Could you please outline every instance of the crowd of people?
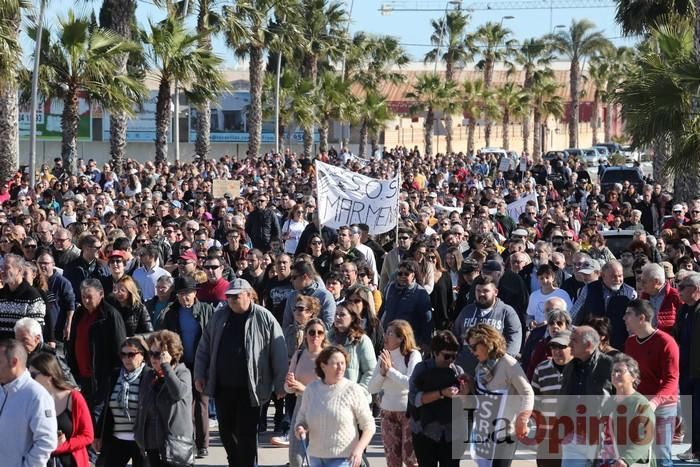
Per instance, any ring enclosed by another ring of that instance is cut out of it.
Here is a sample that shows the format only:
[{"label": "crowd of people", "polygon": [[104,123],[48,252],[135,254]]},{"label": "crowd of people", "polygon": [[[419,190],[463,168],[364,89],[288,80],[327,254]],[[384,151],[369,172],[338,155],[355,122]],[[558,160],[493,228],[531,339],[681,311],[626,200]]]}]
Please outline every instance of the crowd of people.
[{"label": "crowd of people", "polygon": [[[35,187],[22,172],[0,184],[0,451],[8,465],[27,466],[185,466],[209,455],[209,427],[215,418],[230,467],[256,466],[259,434],[272,431],[271,443],[289,451],[289,466],[368,466],[366,451],[379,425],[388,466],[457,466],[466,448],[481,467],[509,467],[519,445],[584,399],[592,415],[609,417],[597,444],[576,433],[559,445],[540,443],[535,450],[540,467],[575,467],[651,465],[673,466],[672,445],[683,440],[692,446],[680,459],[700,464],[700,405],[686,404],[679,396],[700,400],[700,230],[700,200],[677,200],[650,179],[641,189],[625,181],[604,192],[582,160],[531,160],[527,155],[507,173],[496,155],[488,153],[423,156],[418,149],[398,147],[364,160],[344,150],[319,153],[318,159],[380,180],[402,174],[397,229],[377,236],[366,223],[331,228],[319,223],[314,159],[288,151],[256,157],[165,163],[128,161],[119,175],[107,164],[79,161],[79,173],[68,173],[60,158],[42,167]],[[469,435],[483,428],[477,419],[455,416],[455,406],[467,408],[471,396],[506,399],[504,428],[486,444]],[[647,443],[619,442],[621,404],[644,419],[637,432]],[[635,233],[621,248],[607,246],[605,231],[623,228]],[[220,180],[238,180],[241,190],[213,197],[213,187]],[[526,197],[528,201],[516,212],[511,208]]]}]

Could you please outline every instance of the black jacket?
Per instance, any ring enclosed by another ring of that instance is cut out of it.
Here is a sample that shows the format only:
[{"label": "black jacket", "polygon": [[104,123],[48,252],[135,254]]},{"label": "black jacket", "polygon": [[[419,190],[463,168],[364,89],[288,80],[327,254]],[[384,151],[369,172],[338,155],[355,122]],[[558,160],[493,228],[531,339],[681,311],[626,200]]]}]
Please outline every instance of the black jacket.
[{"label": "black jacket", "polygon": [[81,302],[80,284],[86,279],[93,278],[102,280],[103,277],[109,276],[109,272],[105,266],[103,265],[96,259],[93,263],[88,264],[81,255],[70,262],[65,266],[63,275],[71,283],[77,302]]},{"label": "black jacket", "polygon": [[271,241],[280,237],[280,229],[278,220],[272,209],[256,209],[248,215],[245,226],[246,233],[251,241],[254,248],[257,248],[264,252],[269,250]]},{"label": "black jacket", "polygon": [[54,348],[42,342],[29,354],[27,360],[29,365],[31,365],[31,360],[38,355],[46,353],[55,357],[63,373],[65,380],[70,384],[76,387],[78,386],[66,361],[64,356],[58,354]]},{"label": "black jacket", "polygon": [[[585,362],[575,358],[564,367],[561,384],[560,395],[567,396],[603,396],[613,394],[613,387],[611,381],[611,374],[613,361],[611,357],[597,350],[595,350],[591,357]],[[565,414],[574,409],[575,402],[575,398],[569,397],[561,397],[559,403],[559,409],[558,414]]]},{"label": "black jacket", "polygon": [[[115,368],[121,368],[119,353],[121,344],[126,337],[126,331],[123,319],[117,310],[104,300],[96,313],[99,313],[97,319],[91,326],[89,330],[89,346],[92,365],[92,382],[96,396],[101,398],[105,396],[104,391],[112,390],[108,386],[110,375]],[[80,376],[78,369],[76,354],[76,343],[77,329],[80,321],[86,317],[87,311],[81,304],[76,311],[71,326],[71,339],[68,343],[67,350],[67,359],[69,367],[76,377]]]},{"label": "black jacket", "polygon": [[153,332],[154,330],[149,313],[146,307],[142,302],[138,302],[135,306],[126,306],[119,304],[113,296],[111,296],[106,299],[111,305],[115,307],[122,317],[125,326],[126,334],[129,337],[139,334],[145,334]]}]

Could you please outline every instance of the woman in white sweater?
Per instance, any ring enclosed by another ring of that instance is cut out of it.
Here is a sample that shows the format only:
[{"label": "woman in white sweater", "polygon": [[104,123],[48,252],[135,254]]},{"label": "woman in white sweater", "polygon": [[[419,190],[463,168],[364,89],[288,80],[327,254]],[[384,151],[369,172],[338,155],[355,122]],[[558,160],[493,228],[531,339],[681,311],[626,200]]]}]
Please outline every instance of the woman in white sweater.
[{"label": "woman in white sweater", "polygon": [[406,320],[393,320],[388,326],[384,336],[384,350],[380,353],[378,365],[373,374],[368,386],[370,393],[375,394],[383,391],[383,396],[380,403],[381,411],[381,428],[387,463],[387,467],[400,467],[404,464],[408,467],[417,467],[418,463],[413,448],[410,425],[406,413],[408,400],[409,380],[414,368],[422,359],[421,355],[417,348],[411,326]]},{"label": "woman in white sweater", "polygon": [[322,351],[316,361],[316,372],[321,379],[311,382],[306,388],[296,420],[296,436],[303,441],[308,432],[310,439],[308,450],[310,467],[360,467],[363,453],[375,432],[375,423],[365,396],[365,391],[357,384],[345,378],[348,354],[341,346],[329,346]]}]

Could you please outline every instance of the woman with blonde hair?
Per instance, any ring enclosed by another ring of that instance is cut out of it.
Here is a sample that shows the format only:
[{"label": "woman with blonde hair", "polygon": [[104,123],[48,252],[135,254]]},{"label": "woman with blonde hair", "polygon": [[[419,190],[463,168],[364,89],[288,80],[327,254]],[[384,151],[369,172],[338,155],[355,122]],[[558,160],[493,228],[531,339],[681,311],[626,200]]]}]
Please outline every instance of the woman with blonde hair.
[{"label": "woman with blonde hair", "polygon": [[359,314],[363,324],[365,332],[372,342],[373,347],[375,351],[375,356],[379,356],[384,344],[383,339],[384,335],[384,331],[381,323],[377,316],[374,305],[374,299],[372,291],[369,287],[357,284],[355,284],[347,289],[345,304]]},{"label": "woman with blonde hair", "polygon": [[417,347],[411,325],[406,320],[394,320],[389,323],[384,336],[384,348],[381,353],[376,370],[373,374],[368,386],[370,393],[374,394],[383,393],[380,404],[381,412],[381,428],[388,467],[400,467],[404,464],[409,467],[418,467],[412,443],[410,424],[406,415],[408,400],[409,380],[415,366],[422,360],[420,352]]},{"label": "woman with blonde hair", "polygon": [[[473,383],[473,395],[500,395],[503,399],[502,406],[506,410],[500,418],[510,421],[509,425],[503,429],[486,434],[491,442],[475,444],[472,448],[478,467],[491,467],[497,458],[499,467],[509,467],[518,443],[503,443],[506,437],[523,439],[528,433],[528,420],[534,405],[534,392],[519,362],[513,357],[506,353],[506,343],[503,334],[492,326],[481,323],[469,329],[466,334],[465,340],[471,352],[478,362]],[[475,426],[481,426],[485,420],[474,419]],[[514,398],[517,402],[508,402],[509,398]]]},{"label": "woman with blonde hair", "polygon": [[153,332],[153,328],[150,316],[146,307],[142,301],[140,292],[136,283],[131,276],[123,276],[115,283],[113,291],[108,301],[118,310],[124,321],[127,336],[132,336],[138,334],[143,334]]}]

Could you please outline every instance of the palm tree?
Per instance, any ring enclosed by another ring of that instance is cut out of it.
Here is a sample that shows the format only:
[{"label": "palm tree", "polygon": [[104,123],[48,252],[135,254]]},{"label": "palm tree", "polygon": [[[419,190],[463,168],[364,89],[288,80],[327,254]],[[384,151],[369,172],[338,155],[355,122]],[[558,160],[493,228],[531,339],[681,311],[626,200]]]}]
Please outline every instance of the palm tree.
[{"label": "palm tree", "polygon": [[509,130],[512,119],[522,117],[525,113],[529,113],[529,95],[523,90],[521,86],[511,82],[507,82],[497,90],[496,96],[500,105],[503,129],[503,148],[508,150],[510,145],[509,134]]},{"label": "palm tree", "polygon": [[[499,23],[492,22],[488,22],[478,28],[474,34],[472,39],[475,46],[479,48],[479,54],[481,58],[477,64],[477,68],[483,71],[483,77],[484,87],[487,91],[491,90],[492,85],[494,68],[497,63],[502,62],[512,69],[512,64],[510,60],[514,53],[516,41],[510,38],[512,32]],[[490,140],[492,128],[492,121],[488,118],[485,128],[485,142],[487,147],[490,146]]]},{"label": "palm tree", "polygon": [[227,45],[234,50],[236,56],[243,58],[247,56],[249,60],[249,71],[250,105],[248,111],[249,154],[256,157],[260,152],[262,125],[262,94],[264,74],[264,64],[266,43],[266,33],[267,19],[273,11],[277,12],[286,8],[286,4],[279,0],[239,0],[233,5],[228,5],[223,8],[222,31],[223,29]]},{"label": "palm tree", "polygon": [[19,128],[18,74],[22,61],[22,51],[20,41],[20,32],[22,13],[24,9],[29,8],[29,3],[22,0],[3,0],[0,4],[0,177],[5,180],[10,178],[12,173],[17,170],[17,160],[19,149],[17,144]]},{"label": "palm tree", "polygon": [[305,137],[308,134],[312,134],[313,128],[319,121],[318,115],[316,111],[316,87],[313,81],[308,78],[302,78],[294,84],[290,98],[290,109],[294,122],[304,131],[304,154],[311,154],[313,150],[313,139]]},{"label": "palm tree", "polygon": [[609,76],[607,82],[607,87],[603,95],[605,107],[604,130],[604,137],[606,142],[612,141],[612,118],[615,103],[613,97],[617,90],[620,82],[626,74],[626,71],[633,57],[633,53],[632,49],[625,47],[613,47],[604,52],[609,71]]},{"label": "palm tree", "polygon": [[361,158],[367,155],[367,149],[368,137],[371,136],[372,140],[372,149],[376,148],[376,140],[378,135],[385,127],[388,121],[392,119],[392,114],[384,97],[374,92],[369,92],[364,99],[361,99],[359,105],[355,108],[356,113],[354,117],[355,120],[361,122],[359,151]]},{"label": "palm tree", "polygon": [[331,120],[347,121],[351,111],[351,108],[358,104],[351,92],[350,83],[342,79],[342,77],[331,71],[327,71],[322,74],[316,87],[316,94],[314,99],[316,104],[316,111],[319,121],[319,125],[320,151],[328,151],[328,137]]},{"label": "palm tree", "polygon": [[[530,38],[525,40],[519,48],[515,51],[514,58],[514,62],[524,70],[523,90],[528,93],[531,88],[533,76],[536,70],[547,69],[551,64],[555,58],[547,42],[543,39]],[[523,151],[529,153],[530,119],[532,110],[530,106],[522,117]]]},{"label": "palm tree", "polygon": [[425,153],[428,157],[433,154],[432,141],[435,118],[435,113],[445,109],[449,103],[454,102],[457,96],[457,90],[456,85],[452,82],[442,81],[437,74],[426,74],[418,77],[416,82],[413,86],[413,91],[406,94],[407,98],[415,100],[415,104],[411,108],[412,113],[425,112],[424,129]]},{"label": "palm tree", "polygon": [[675,15],[679,17],[690,17],[694,14],[695,6],[693,0],[617,0],[616,21],[621,27],[624,35],[636,35],[649,34],[651,29],[666,22]]},{"label": "palm tree", "polygon": [[173,117],[170,104],[174,81],[178,81],[190,99],[199,104],[205,99],[212,99],[226,86],[219,67],[223,61],[210,51],[200,46],[200,36],[187,31],[182,18],[178,16],[170,16],[158,24],[150,23],[150,33],[144,34],[143,41],[146,47],[146,52],[150,67],[157,76],[159,83],[156,107],[156,161],[163,161],[167,159],[168,149],[168,132]]},{"label": "palm tree", "polygon": [[145,87],[137,80],[129,76],[117,73],[121,68],[120,61],[124,55],[138,50],[138,45],[121,37],[113,32],[96,27],[89,17],[77,17],[73,11],[69,10],[65,18],[59,18],[59,25],[56,38],[51,38],[47,31],[47,46],[42,48],[40,71],[40,88],[44,96],[62,98],[64,107],[61,119],[62,135],[62,157],[66,166],[72,174],[76,171],[75,163],[77,158],[77,137],[80,120],[79,103],[79,92],[86,92],[92,101],[101,102],[105,108],[111,111],[131,112],[133,105],[138,102],[145,93]]},{"label": "palm tree", "polygon": [[[430,21],[434,30],[430,38],[431,44],[436,47],[425,54],[424,63],[435,62],[439,60],[445,62],[445,79],[450,82],[454,82],[454,72],[455,66],[465,63],[473,59],[475,49],[466,37],[466,29],[470,18],[463,10],[449,11],[442,19]],[[449,155],[452,151],[452,141],[453,137],[451,112],[447,112],[445,116],[446,140],[446,151]],[[438,57],[441,51],[445,52]]]},{"label": "palm tree", "polygon": [[535,159],[540,158],[542,151],[541,143],[542,129],[542,121],[547,119],[550,114],[558,118],[562,116],[564,112],[564,107],[562,98],[558,94],[559,84],[545,72],[537,71],[533,76],[533,84],[530,92],[533,105],[533,119],[534,123],[533,148],[533,155]]},{"label": "palm tree", "polygon": [[[297,71],[292,67],[288,67],[281,73],[280,80],[280,109],[279,126],[278,130],[280,137],[280,149],[284,148],[285,135],[289,126],[293,120],[293,116],[291,108],[292,104],[292,95],[295,87],[301,79]],[[276,87],[276,76],[267,72],[264,79],[263,92],[263,116],[267,119],[273,119],[275,115],[276,105],[275,97]]]},{"label": "palm tree", "polygon": [[700,138],[699,117],[694,98],[697,92],[700,75],[695,57],[693,21],[686,19],[664,24],[651,29],[649,39],[641,47],[635,59],[626,71],[626,75],[614,97],[616,102],[620,104],[626,132],[631,136],[633,145],[637,147],[654,147],[654,178],[662,183],[667,175],[674,175],[674,199],[684,201],[696,198],[700,189],[698,173],[697,155],[700,151]]},{"label": "palm tree", "polygon": [[[595,91],[594,96],[591,120],[592,140],[592,146],[598,145],[598,130],[600,127],[600,120],[601,106],[608,87],[608,81],[610,78],[610,69],[609,64],[602,55],[596,55],[591,60],[588,70],[588,77],[593,83]],[[608,141],[608,135],[605,135],[605,141]]]},{"label": "palm tree", "polygon": [[484,88],[482,79],[477,79],[476,81],[464,81],[461,94],[462,108],[464,115],[468,117],[469,121],[467,128],[467,153],[473,156],[475,149],[475,135],[477,122],[481,119],[481,115],[485,106],[481,103],[484,99]]},{"label": "palm tree", "polygon": [[568,30],[561,30],[554,34],[547,36],[554,49],[567,56],[570,61],[570,102],[568,119],[569,131],[569,147],[574,148],[578,147],[579,105],[580,101],[579,83],[581,78],[581,61],[586,59],[606,48],[611,46],[610,42],[606,39],[601,31],[593,31],[595,24],[586,19],[579,21],[573,20]]},{"label": "palm tree", "polygon": [[[100,10],[99,17],[101,27],[114,32],[125,40],[130,41],[135,37],[134,30],[136,23],[135,13],[136,9],[136,0],[103,0],[102,6]],[[110,153],[113,170],[119,175],[122,171],[122,166],[126,156],[128,112],[117,111],[110,114]],[[124,53],[118,60],[117,74],[124,75],[128,74],[127,66],[130,54]]]}]

